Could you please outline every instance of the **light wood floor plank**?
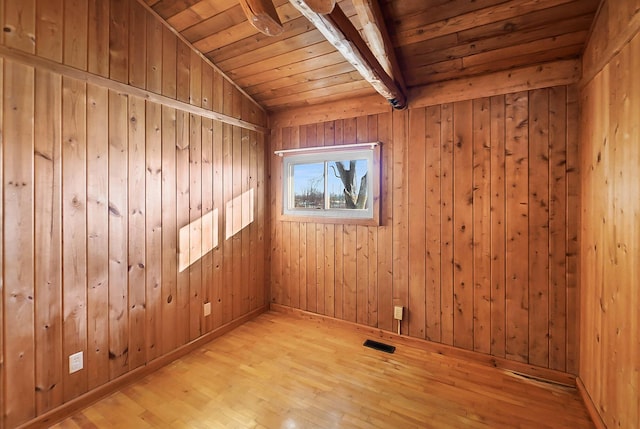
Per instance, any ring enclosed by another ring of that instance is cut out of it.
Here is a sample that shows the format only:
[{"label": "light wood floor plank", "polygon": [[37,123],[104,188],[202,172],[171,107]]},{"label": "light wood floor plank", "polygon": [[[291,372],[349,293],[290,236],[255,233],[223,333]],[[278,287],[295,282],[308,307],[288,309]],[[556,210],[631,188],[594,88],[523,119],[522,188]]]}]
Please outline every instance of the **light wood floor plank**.
[{"label": "light wood floor plank", "polygon": [[59,423],[55,428],[266,428],[537,428],[594,428],[575,389],[526,379],[506,371],[397,344],[396,353],[388,354],[362,347],[367,335],[348,328],[332,326],[282,313],[266,313],[152,374]]}]

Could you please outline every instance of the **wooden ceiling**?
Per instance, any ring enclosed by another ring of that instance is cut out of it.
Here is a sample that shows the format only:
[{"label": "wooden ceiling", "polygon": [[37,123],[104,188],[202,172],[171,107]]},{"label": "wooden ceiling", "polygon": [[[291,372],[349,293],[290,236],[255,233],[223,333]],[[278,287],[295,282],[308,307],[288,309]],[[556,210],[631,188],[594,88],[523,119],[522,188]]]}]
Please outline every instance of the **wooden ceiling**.
[{"label": "wooden ceiling", "polygon": [[[412,89],[442,81],[467,77],[580,56],[600,0],[378,0],[400,69],[401,75],[396,80],[405,83],[409,100]],[[148,5],[269,112],[374,94],[375,90],[356,70],[288,0],[273,0],[284,31],[275,37],[262,34],[249,23],[238,0],[145,0]],[[353,0],[342,0],[337,4],[358,30],[362,30],[361,16],[356,11]]]}]

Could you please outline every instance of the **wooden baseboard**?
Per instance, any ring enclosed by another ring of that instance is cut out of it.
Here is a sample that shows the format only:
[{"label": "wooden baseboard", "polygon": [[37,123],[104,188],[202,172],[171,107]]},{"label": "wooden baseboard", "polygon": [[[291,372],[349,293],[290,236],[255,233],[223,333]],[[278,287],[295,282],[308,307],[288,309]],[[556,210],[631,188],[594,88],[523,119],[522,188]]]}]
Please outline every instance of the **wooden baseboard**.
[{"label": "wooden baseboard", "polygon": [[276,312],[293,315],[304,318],[338,326],[348,327],[371,336],[398,344],[403,344],[441,355],[462,359],[484,365],[506,370],[525,377],[545,382],[549,382],[569,387],[576,388],[576,376],[565,372],[540,367],[463,349],[422,339],[410,337],[372,327],[362,325],[277,304],[271,303],[271,310]]},{"label": "wooden baseboard", "polygon": [[66,418],[76,412],[92,404],[127,385],[139,380],[200,347],[214,339],[228,332],[253,319],[268,310],[268,306],[265,305],[188,343],[150,362],[143,366],[129,372],[60,406],[25,423],[16,429],[46,428]]},{"label": "wooden baseboard", "polygon": [[594,424],[597,429],[607,429],[607,427],[599,413],[598,414],[597,408],[587,390],[586,387],[580,377],[577,377],[576,381],[577,389]]}]

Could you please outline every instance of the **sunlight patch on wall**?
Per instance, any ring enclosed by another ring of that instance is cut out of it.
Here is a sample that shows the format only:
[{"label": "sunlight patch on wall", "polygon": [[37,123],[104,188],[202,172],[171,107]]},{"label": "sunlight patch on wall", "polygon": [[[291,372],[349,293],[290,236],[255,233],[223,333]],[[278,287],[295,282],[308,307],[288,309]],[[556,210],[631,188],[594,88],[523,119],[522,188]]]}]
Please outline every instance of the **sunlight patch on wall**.
[{"label": "sunlight patch on wall", "polygon": [[227,202],[226,207],[226,238],[227,240],[250,224],[254,221],[254,189],[252,188],[239,196]]},{"label": "sunlight patch on wall", "polygon": [[214,209],[189,224],[182,227],[179,231],[178,265],[180,273],[184,270],[214,248],[218,246],[218,209]]}]

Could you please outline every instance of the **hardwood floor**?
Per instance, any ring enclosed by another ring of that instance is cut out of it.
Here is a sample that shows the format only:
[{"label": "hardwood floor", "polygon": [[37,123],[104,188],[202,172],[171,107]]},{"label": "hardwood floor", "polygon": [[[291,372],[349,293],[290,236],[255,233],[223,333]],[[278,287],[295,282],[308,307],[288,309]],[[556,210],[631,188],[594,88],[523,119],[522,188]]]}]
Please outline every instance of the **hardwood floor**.
[{"label": "hardwood floor", "polygon": [[527,379],[502,370],[428,352],[400,344],[393,355],[361,346],[367,335],[348,328],[328,326],[320,321],[301,319],[295,316],[271,312],[266,313],[143,379],[98,402],[55,426],[61,428],[344,428],[592,428],[587,412],[574,389]]}]

